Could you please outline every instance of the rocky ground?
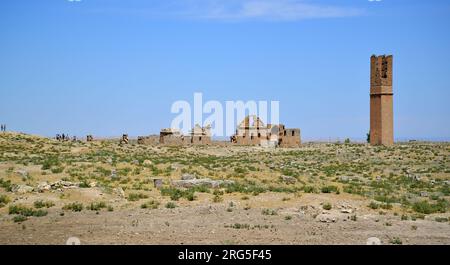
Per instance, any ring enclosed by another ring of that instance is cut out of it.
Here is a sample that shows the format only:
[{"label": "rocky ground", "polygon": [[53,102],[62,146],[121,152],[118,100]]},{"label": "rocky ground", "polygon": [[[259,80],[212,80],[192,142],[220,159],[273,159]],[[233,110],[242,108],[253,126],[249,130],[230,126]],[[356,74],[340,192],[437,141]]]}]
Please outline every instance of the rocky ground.
[{"label": "rocky ground", "polygon": [[389,148],[347,143],[308,143],[297,149],[266,149],[255,147],[210,146],[206,147],[178,147],[144,146],[135,144],[119,145],[117,141],[79,142],[64,142],[16,133],[0,134],[0,244],[65,244],[69,237],[78,237],[82,244],[366,244],[368,237],[380,238],[382,244],[450,244],[449,184],[450,178],[449,158],[450,143],[402,143]]}]

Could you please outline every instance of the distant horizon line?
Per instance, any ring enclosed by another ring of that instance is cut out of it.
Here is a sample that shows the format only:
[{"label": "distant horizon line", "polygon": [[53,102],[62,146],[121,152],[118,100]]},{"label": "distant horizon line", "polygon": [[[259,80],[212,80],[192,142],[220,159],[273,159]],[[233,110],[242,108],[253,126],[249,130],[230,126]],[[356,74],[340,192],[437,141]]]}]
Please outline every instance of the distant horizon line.
[{"label": "distant horizon line", "polygon": [[[338,142],[344,142],[347,138],[354,142],[359,143],[365,143],[367,142],[365,137],[306,137],[301,139],[301,143],[312,142],[325,142],[329,143]],[[412,141],[425,142],[450,142],[450,137],[395,137],[394,140],[396,142],[408,142]],[[94,138],[94,140],[106,140],[121,139],[122,135],[97,136],[94,134],[87,134],[80,137],[79,135],[73,135],[67,134],[71,137],[76,136],[78,140],[82,140],[88,135],[92,135]],[[43,137],[51,139],[56,138],[56,133],[54,136],[42,135],[36,133],[32,133],[19,131],[5,131],[11,133],[18,133],[23,134]],[[159,137],[159,134],[136,135],[132,135],[128,134],[129,140],[137,140],[137,138],[143,136],[143,137],[150,136]],[[212,141],[225,141],[229,140],[229,137],[212,137]]]}]

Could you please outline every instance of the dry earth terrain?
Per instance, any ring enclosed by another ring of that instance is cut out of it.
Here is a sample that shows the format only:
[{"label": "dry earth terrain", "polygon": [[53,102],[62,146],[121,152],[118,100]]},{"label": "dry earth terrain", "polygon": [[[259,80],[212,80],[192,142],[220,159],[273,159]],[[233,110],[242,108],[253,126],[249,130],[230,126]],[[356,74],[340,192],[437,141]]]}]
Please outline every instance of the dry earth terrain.
[{"label": "dry earth terrain", "polygon": [[0,137],[0,244],[65,244],[69,237],[78,237],[82,244],[366,244],[367,238],[376,237],[384,244],[450,244],[449,200],[450,190],[450,143],[399,143],[392,147],[374,147],[364,144],[340,143],[307,143],[296,149],[265,149],[257,147],[218,146],[188,147],[143,146],[132,143],[122,146],[115,140],[87,142],[63,142],[35,136],[15,133],[2,133]]}]

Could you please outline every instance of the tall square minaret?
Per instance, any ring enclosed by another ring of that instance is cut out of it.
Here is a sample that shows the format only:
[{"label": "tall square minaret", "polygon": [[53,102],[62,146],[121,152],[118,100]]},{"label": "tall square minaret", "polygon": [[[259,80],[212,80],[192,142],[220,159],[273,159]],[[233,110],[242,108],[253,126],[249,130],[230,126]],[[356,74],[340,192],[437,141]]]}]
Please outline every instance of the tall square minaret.
[{"label": "tall square minaret", "polygon": [[392,70],[393,62],[393,55],[385,56],[377,56],[373,55],[371,58],[371,76],[370,99],[370,144],[375,145],[384,145],[388,146],[394,144],[393,113],[393,97],[392,78],[393,74]]}]

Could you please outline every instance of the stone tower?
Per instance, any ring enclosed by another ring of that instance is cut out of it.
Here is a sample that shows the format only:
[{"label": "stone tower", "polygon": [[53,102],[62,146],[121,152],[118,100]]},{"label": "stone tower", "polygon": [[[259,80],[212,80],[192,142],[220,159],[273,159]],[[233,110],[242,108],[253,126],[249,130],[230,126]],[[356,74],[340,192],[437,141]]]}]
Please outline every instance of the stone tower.
[{"label": "stone tower", "polygon": [[394,143],[393,120],[393,99],[392,78],[393,74],[392,70],[393,62],[393,55],[385,56],[377,56],[373,55],[371,58],[371,77],[370,100],[370,145],[391,145]]}]

